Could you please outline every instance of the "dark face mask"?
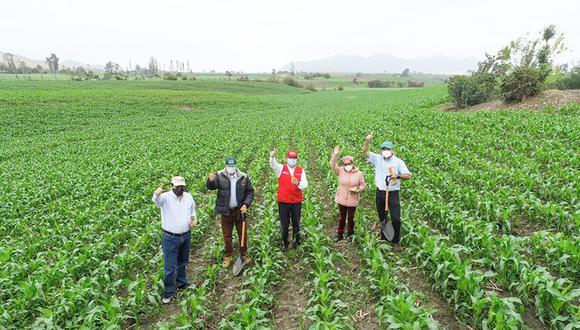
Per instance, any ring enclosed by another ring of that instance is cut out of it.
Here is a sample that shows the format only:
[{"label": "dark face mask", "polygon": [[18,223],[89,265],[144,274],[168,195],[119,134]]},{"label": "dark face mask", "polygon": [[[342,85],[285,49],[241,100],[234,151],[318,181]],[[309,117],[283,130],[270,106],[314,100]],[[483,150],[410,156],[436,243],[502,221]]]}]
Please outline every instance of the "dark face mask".
[{"label": "dark face mask", "polygon": [[183,186],[179,186],[177,187],[173,187],[172,189],[176,196],[181,197],[183,194],[185,190]]}]

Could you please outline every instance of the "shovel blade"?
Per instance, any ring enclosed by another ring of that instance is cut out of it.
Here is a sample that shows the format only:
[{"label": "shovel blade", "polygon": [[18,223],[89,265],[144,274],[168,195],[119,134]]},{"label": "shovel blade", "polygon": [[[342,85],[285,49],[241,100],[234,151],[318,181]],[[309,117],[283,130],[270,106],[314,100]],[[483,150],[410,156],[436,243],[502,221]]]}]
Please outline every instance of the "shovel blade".
[{"label": "shovel blade", "polygon": [[381,230],[383,234],[387,239],[387,240],[392,241],[394,237],[394,228],[392,224],[392,221],[388,220],[390,221],[382,221],[381,224]]},{"label": "shovel blade", "polygon": [[238,276],[242,271],[244,267],[244,262],[242,257],[240,255],[234,264],[233,268],[233,272],[234,276]]}]

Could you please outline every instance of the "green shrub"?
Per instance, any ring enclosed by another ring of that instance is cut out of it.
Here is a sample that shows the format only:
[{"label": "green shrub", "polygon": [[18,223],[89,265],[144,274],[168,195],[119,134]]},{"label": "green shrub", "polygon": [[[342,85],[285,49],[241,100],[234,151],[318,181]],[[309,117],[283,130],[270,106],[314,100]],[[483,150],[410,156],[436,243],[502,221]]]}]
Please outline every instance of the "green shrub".
[{"label": "green shrub", "polygon": [[495,76],[490,73],[477,73],[470,76],[455,76],[450,78],[448,86],[449,93],[454,103],[459,107],[466,107],[482,103],[490,100],[494,96]]},{"label": "green shrub", "polygon": [[407,83],[408,87],[417,88],[419,88],[424,87],[425,83],[422,81],[417,81],[409,80]]},{"label": "green shrub", "polygon": [[345,88],[341,85],[338,86],[338,91],[343,91],[344,89]]},{"label": "green shrub", "polygon": [[302,86],[301,84],[291,77],[286,77],[283,79],[283,83],[290,86],[295,87],[301,88]]},{"label": "green shrub", "polygon": [[570,73],[562,77],[557,83],[557,88],[562,90],[569,89],[580,89],[580,66],[577,66],[572,69]]},{"label": "green shrub", "polygon": [[315,86],[311,83],[307,84],[305,88],[308,90],[315,92],[316,90]]},{"label": "green shrub", "polygon": [[164,80],[171,80],[175,81],[177,80],[177,76],[171,73],[167,72],[166,72],[163,77]]},{"label": "green shrub", "polygon": [[504,76],[500,82],[499,86],[501,99],[505,102],[518,102],[524,100],[525,98],[539,94],[543,89],[544,82],[546,77],[545,73],[541,69],[529,67],[516,67],[513,71]]}]

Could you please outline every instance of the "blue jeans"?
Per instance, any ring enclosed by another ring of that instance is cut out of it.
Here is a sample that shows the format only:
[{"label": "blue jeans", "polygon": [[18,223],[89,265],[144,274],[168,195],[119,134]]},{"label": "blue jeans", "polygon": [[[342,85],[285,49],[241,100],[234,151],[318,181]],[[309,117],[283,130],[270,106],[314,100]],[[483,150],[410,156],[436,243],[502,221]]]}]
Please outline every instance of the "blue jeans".
[{"label": "blue jeans", "polygon": [[190,231],[179,236],[163,232],[162,241],[162,249],[164,257],[164,276],[165,296],[170,297],[174,295],[176,286],[184,286],[188,284],[186,273],[186,266],[188,262],[191,239],[191,233]]}]

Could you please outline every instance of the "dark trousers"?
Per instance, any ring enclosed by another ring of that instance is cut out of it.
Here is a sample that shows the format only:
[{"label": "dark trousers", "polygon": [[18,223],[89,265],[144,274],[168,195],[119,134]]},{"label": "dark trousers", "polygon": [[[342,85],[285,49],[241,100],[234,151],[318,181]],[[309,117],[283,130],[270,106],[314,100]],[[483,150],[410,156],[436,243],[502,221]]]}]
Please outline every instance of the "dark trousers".
[{"label": "dark trousers", "polygon": [[290,203],[278,202],[278,207],[280,220],[281,224],[282,238],[283,242],[286,247],[289,245],[288,236],[289,226],[290,222],[292,223],[294,242],[295,245],[300,244],[300,225],[301,207],[302,203]]},{"label": "dark trousers", "polygon": [[164,277],[165,295],[171,297],[175,293],[176,285],[179,287],[187,285],[188,283],[186,275],[186,266],[189,260],[189,253],[191,241],[191,232],[189,231],[179,236],[177,236],[163,231],[162,242],[162,248],[164,259]]},{"label": "dark trousers", "polygon": [[[401,215],[401,209],[400,204],[399,191],[389,191],[389,210],[387,213],[385,210],[385,205],[386,191],[378,190],[377,188],[376,195],[376,204],[378,216],[380,221],[385,221],[389,213],[390,213],[393,226],[394,230],[394,234],[393,243],[399,243],[400,239]],[[384,241],[387,238],[381,233],[381,237]]]},{"label": "dark trousers", "polygon": [[240,243],[240,255],[245,256],[247,248],[247,223],[246,226],[246,233],[244,234],[246,243],[243,249],[241,245],[242,231],[242,220],[240,216],[240,212],[238,208],[233,208],[235,209],[230,209],[228,214],[221,216],[221,223],[222,231],[224,242],[225,247],[224,256],[229,257],[233,255],[233,246],[232,242],[233,236],[233,230],[234,224],[237,230],[239,245]]},{"label": "dark trousers", "polygon": [[348,235],[352,235],[354,232],[354,215],[357,207],[349,207],[338,204],[339,212],[339,216],[338,235],[341,236],[344,234],[345,224],[348,220]]}]

